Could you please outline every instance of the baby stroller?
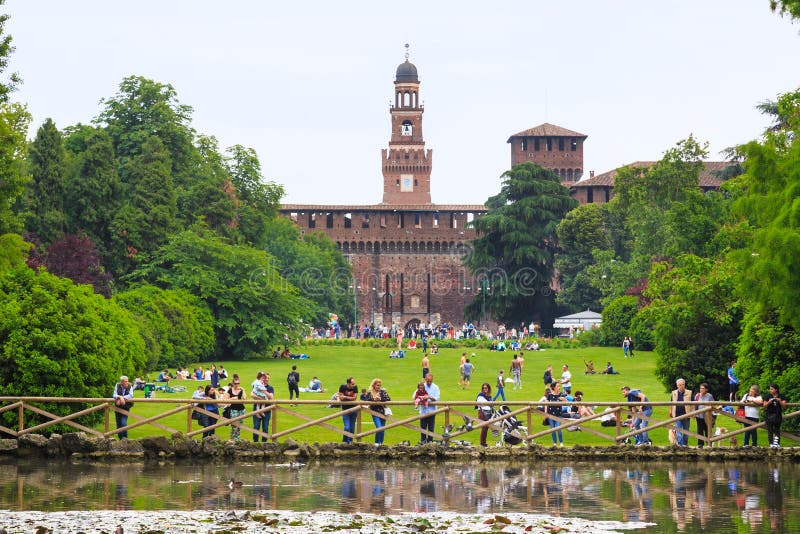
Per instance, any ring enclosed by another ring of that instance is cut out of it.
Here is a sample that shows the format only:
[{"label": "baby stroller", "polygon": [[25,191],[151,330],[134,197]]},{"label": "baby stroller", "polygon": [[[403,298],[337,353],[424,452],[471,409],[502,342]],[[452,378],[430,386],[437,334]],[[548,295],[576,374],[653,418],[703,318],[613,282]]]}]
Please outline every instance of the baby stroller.
[{"label": "baby stroller", "polygon": [[[522,442],[524,436],[527,436],[527,429],[514,415],[498,421],[500,429],[497,433],[502,433],[500,442],[504,442],[510,445],[516,445]],[[510,408],[506,405],[502,405],[493,409],[492,418],[500,418],[511,412]]]}]

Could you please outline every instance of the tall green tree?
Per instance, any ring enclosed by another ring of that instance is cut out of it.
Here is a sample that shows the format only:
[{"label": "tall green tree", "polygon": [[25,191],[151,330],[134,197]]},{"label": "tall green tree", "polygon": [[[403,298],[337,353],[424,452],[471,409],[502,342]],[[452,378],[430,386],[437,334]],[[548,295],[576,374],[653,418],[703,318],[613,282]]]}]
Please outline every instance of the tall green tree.
[{"label": "tall green tree", "polygon": [[737,275],[732,265],[716,259],[707,259],[686,253],[673,260],[654,263],[645,295],[650,301],[645,314],[653,326],[657,354],[656,373],[667,391],[672,389],[677,378],[683,377],[690,383],[708,382],[711,393],[717,398],[724,397],[727,390],[727,369],[735,354],[743,313],[743,304],[734,291]]},{"label": "tall green tree", "polygon": [[[499,321],[517,321],[533,319],[546,323],[554,314],[551,285],[554,277],[555,254],[558,249],[556,227],[569,211],[578,205],[555,173],[532,163],[523,163],[504,173],[500,193],[486,201],[487,213],[473,222],[478,236],[472,243],[472,250],[465,258],[465,263],[478,278],[486,276],[490,279],[491,294],[486,296],[489,309],[493,318]],[[475,318],[483,303],[483,295],[479,295],[468,307],[470,314]]]},{"label": "tall green tree", "polygon": [[125,274],[139,262],[142,254],[152,252],[165,243],[169,236],[178,229],[176,217],[177,211],[177,196],[172,183],[169,156],[158,137],[152,136],[144,142],[141,154],[130,159],[126,164],[130,190],[128,201],[123,205],[112,223],[112,239],[117,242],[116,250],[124,249],[129,263],[117,267],[117,274]]},{"label": "tall green tree", "polygon": [[191,184],[198,160],[197,150],[193,144],[195,133],[191,125],[192,107],[178,103],[176,90],[170,84],[162,84],[140,76],[130,76],[123,79],[115,96],[101,101],[104,107],[94,121],[97,125],[105,127],[112,141],[120,166],[120,174],[124,183],[130,182],[127,173],[134,168],[128,164],[130,160],[142,154],[146,142],[153,136],[158,137],[169,154],[173,180],[177,187],[188,188]]},{"label": "tall green tree", "polygon": [[206,302],[214,317],[217,356],[229,359],[240,359],[266,357],[272,344],[284,342],[285,336],[295,340],[305,333],[305,325],[313,318],[314,303],[301,295],[299,290],[282,277],[276,267],[281,264],[268,253],[246,246],[234,245],[211,232],[205,224],[196,224],[191,229],[171,236],[168,242],[152,255],[152,260],[138,268],[129,278],[133,281],[143,281],[167,289],[184,289]]},{"label": "tall green tree", "polygon": [[121,204],[122,185],[117,172],[117,167],[112,144],[108,133],[101,129],[84,127],[68,133],[65,143],[68,147],[72,146],[80,152],[70,152],[70,168],[66,179],[65,206],[68,232],[74,234],[85,233],[93,242],[104,259],[103,263],[112,268],[120,261],[115,262],[112,252],[113,246],[111,230],[111,224]]},{"label": "tall green tree", "polygon": [[25,217],[24,212],[18,204],[24,192],[25,186],[30,177],[27,171],[26,157],[27,149],[27,142],[26,137],[31,117],[24,106],[17,104],[0,103],[0,235],[7,233],[22,233]]},{"label": "tall green tree", "polygon": [[[608,211],[600,204],[590,203],[578,207],[568,213],[556,228],[560,250],[557,256],[556,263],[560,288],[556,298],[557,303],[565,307],[570,313],[588,309],[602,310],[600,301],[602,294],[596,285],[592,283],[589,267],[595,264],[594,249],[607,250],[611,247],[609,233],[606,229],[605,213]],[[609,275],[601,272],[600,277]]]},{"label": "tall green tree", "polygon": [[33,246],[31,243],[25,242],[20,234],[4,234],[0,236],[0,273],[19,267],[24,265],[30,251]]},{"label": "tall green tree", "polygon": [[[12,36],[5,34],[5,25],[10,16],[4,13],[0,15],[0,73],[4,73],[7,69],[9,64],[9,59],[15,48],[12,44]],[[5,104],[9,102],[10,97],[10,93],[16,90],[17,85],[21,83],[21,79],[17,73],[11,73],[6,80],[0,82],[0,103]],[[0,7],[4,6],[6,0],[0,0]]]},{"label": "tall green tree", "polygon": [[353,299],[348,289],[352,279],[352,270],[349,263],[344,257],[330,238],[320,232],[311,232],[301,236],[298,227],[285,217],[270,218],[266,228],[265,249],[280,262],[278,269],[282,276],[289,282],[300,290],[302,294],[314,301],[315,307],[312,322],[316,325],[324,325],[327,321],[327,314],[333,312],[342,317],[353,317]]},{"label": "tall green tree", "polygon": [[27,213],[26,230],[36,235],[43,245],[51,243],[62,236],[66,229],[66,217],[64,209],[64,202],[66,171],[66,155],[61,134],[49,117],[38,130],[34,141],[30,144],[28,157],[31,179],[26,186],[25,205]]}]

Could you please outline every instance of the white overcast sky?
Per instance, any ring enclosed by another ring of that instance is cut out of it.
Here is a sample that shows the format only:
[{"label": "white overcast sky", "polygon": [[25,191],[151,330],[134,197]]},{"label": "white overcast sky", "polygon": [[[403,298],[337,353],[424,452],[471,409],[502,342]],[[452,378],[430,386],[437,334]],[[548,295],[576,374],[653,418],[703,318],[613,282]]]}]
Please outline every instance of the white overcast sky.
[{"label": "white overcast sky", "polygon": [[256,149],[266,178],[286,186],[285,203],[371,204],[382,201],[380,150],[388,144],[394,73],[408,42],[420,75],[426,145],[434,150],[432,192],[433,202],[481,204],[500,189],[499,177],[510,165],[509,135],[547,121],[586,134],[585,171],[603,172],[636,160],[653,160],[689,133],[710,144],[710,159],[719,159],[719,150],[757,137],[768,122],[753,106],[800,86],[800,26],[770,12],[767,0],[600,1],[596,0],[463,1],[277,1],[138,0],[132,3],[104,0],[6,0],[5,11],[12,17],[6,27],[17,49],[9,66],[25,80],[13,99],[26,103],[34,117],[30,137],[47,116],[61,128],[93,119],[100,110],[99,100],[114,95],[122,78],[138,74],[175,87],[180,102],[194,107],[193,127],[200,133],[217,136],[223,148],[238,143]]}]

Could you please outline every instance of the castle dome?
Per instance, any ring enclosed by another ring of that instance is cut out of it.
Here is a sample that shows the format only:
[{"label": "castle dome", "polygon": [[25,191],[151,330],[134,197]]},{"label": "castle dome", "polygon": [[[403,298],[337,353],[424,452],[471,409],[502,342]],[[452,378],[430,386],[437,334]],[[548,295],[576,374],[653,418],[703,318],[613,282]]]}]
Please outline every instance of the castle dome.
[{"label": "castle dome", "polygon": [[408,61],[406,58],[406,61],[398,66],[396,72],[396,82],[418,82],[418,75],[416,66]]}]

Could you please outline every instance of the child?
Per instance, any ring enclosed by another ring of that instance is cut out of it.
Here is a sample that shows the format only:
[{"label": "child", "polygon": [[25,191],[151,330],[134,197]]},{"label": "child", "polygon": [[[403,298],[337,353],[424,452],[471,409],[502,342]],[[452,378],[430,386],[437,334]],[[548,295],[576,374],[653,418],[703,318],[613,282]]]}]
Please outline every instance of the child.
[{"label": "child", "polygon": [[421,380],[418,384],[417,389],[414,394],[414,402],[415,408],[419,409],[420,405],[428,408],[428,400],[427,393],[425,389],[425,382]]}]

